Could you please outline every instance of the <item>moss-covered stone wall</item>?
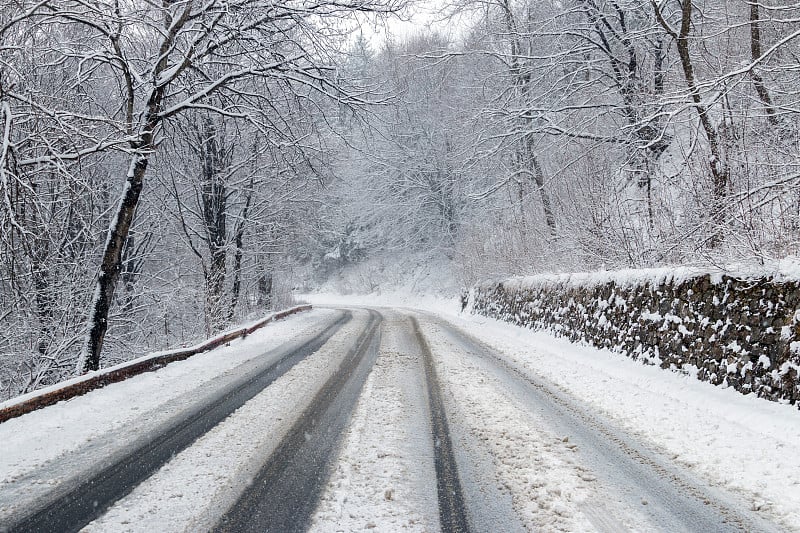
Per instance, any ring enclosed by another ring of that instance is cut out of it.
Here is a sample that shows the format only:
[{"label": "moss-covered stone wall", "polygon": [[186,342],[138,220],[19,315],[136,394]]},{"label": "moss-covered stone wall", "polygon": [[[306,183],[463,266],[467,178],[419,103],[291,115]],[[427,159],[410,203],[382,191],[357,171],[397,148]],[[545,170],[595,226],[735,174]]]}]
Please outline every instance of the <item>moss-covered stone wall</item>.
[{"label": "moss-covered stone wall", "polygon": [[570,275],[516,279],[479,285],[464,295],[462,304],[473,312],[537,330],[546,330],[560,336],[601,348],[608,348],[665,368],[684,372],[716,385],[729,386],[745,394],[754,393],[761,397],[795,403],[800,397],[800,282],[769,277],[746,279],[725,275],[696,274],[679,278],[667,276],[641,277],[634,281],[579,279]]}]

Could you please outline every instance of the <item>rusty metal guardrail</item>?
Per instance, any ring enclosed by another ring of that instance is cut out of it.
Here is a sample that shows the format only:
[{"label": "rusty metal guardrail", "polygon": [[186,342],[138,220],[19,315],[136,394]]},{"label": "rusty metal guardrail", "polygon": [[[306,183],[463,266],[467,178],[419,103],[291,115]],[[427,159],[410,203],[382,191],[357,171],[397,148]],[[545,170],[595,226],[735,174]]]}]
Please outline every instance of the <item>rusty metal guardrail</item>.
[{"label": "rusty metal guardrail", "polygon": [[83,375],[26,395],[0,403],[0,423],[56,403],[76,397],[105,386],[147,372],[154,371],[176,361],[184,360],[194,355],[211,350],[238,338],[243,338],[269,323],[302,311],[310,310],[312,305],[300,305],[270,315],[250,325],[221,334],[194,346],[167,351],[157,352],[95,372]]}]

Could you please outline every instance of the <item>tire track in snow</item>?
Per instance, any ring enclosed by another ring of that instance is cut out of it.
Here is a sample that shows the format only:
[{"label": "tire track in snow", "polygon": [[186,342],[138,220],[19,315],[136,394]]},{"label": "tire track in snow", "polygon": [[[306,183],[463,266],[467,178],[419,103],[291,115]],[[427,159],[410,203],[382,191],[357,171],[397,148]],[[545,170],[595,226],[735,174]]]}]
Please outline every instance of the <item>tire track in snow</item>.
[{"label": "tire track in snow", "polygon": [[82,529],[80,533],[190,533],[211,531],[224,513],[233,506],[243,492],[247,488],[297,420],[298,416],[310,405],[314,397],[342,362],[367,323],[368,313],[353,313],[354,318],[334,335],[323,347],[296,364],[293,368],[141,483],[127,496],[117,502],[100,517]]},{"label": "tire track in snow", "polygon": [[459,328],[439,320],[433,320],[449,338],[464,348],[474,361],[479,362],[485,372],[502,378],[508,388],[534,409],[546,414],[549,421],[554,427],[570,435],[570,440],[579,444],[580,451],[603,478],[627,493],[626,498],[642,502],[637,512],[644,512],[660,531],[779,531],[776,526],[747,511],[730,496],[702,482],[643,446],[573,398],[509,362],[495,351]]},{"label": "tire track in snow", "polygon": [[305,531],[326,483],[338,445],[368,374],[377,357],[380,335],[381,314],[370,310],[370,321],[336,372],[330,377],[295,423],[237,502],[224,515],[215,528],[215,532],[278,532],[285,533]]},{"label": "tire track in snow", "polygon": [[371,530],[385,532],[430,533],[439,532],[439,523],[433,443],[422,355],[408,317],[404,314],[384,311],[380,353],[364,387],[343,440],[337,461],[316,511],[309,531],[316,533],[330,533]]},{"label": "tire track in snow", "polygon": [[441,530],[446,533],[466,533],[471,530],[465,504],[449,430],[439,382],[433,362],[431,350],[420,329],[417,319],[412,316],[411,322],[423,356],[434,442],[434,460],[437,476],[437,488]]},{"label": "tire track in snow", "polygon": [[306,357],[324,345],[353,315],[347,312],[319,334],[301,345],[288,348],[285,355],[255,375],[240,380],[186,414],[176,424],[171,423],[124,453],[102,469],[83,479],[76,481],[68,488],[51,499],[34,508],[25,516],[10,518],[11,523],[3,526],[4,533],[43,531],[76,532],[101,515],[114,503],[131,492],[136,486],[177,454],[186,448]]},{"label": "tire track in snow", "polygon": [[[452,422],[451,430],[460,447],[456,450],[459,466],[462,470],[466,498],[477,530],[514,532],[533,531],[562,532],[593,531],[593,526],[580,510],[583,502],[597,493],[593,477],[576,460],[574,445],[561,434],[548,431],[542,419],[514,398],[505,383],[479,368],[461,347],[423,321],[424,330],[436,357],[436,365],[442,378]],[[607,531],[619,532],[628,530],[622,522],[615,528]]]}]

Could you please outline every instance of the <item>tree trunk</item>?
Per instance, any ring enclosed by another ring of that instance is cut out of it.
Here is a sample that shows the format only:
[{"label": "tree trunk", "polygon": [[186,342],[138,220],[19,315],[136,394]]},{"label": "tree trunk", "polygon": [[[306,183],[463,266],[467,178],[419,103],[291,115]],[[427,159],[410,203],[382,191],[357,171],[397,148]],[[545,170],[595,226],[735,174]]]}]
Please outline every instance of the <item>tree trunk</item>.
[{"label": "tree trunk", "polygon": [[[551,200],[544,186],[544,176],[535,151],[533,135],[526,132],[520,142],[520,151],[522,155],[517,160],[521,165],[525,165],[524,172],[531,176],[540,196],[546,224],[550,234],[554,239],[557,235],[557,228]],[[530,71],[525,73],[522,62],[522,44],[520,40],[520,34],[516,19],[512,10],[509,0],[503,0],[500,5],[503,11],[504,19],[510,40],[510,72],[522,100],[522,104],[526,105],[530,89],[531,77]],[[524,121],[526,129],[531,130],[533,125],[531,118],[526,118]]]},{"label": "tree trunk", "polygon": [[210,259],[206,282],[206,305],[207,319],[212,333],[221,328],[224,324],[227,313],[223,314],[222,304],[227,270],[226,260],[227,256],[227,188],[221,174],[225,164],[222,146],[213,120],[206,118],[200,131],[200,140],[202,171],[201,180],[202,210]]},{"label": "tree trunk", "polygon": [[545,217],[545,221],[550,233],[551,237],[555,238],[557,234],[556,220],[553,212],[551,200],[544,186],[544,175],[538,159],[533,149],[533,139],[531,135],[526,135],[525,141],[527,158],[532,168],[532,173],[533,180],[539,192]]},{"label": "tree trunk", "polygon": [[55,299],[52,293],[50,278],[47,271],[43,265],[35,261],[32,266],[32,278],[35,295],[37,313],[37,317],[39,321],[39,337],[37,341],[37,350],[42,355],[46,354],[52,335],[50,331],[54,315],[54,311]]},{"label": "tree trunk", "polygon": [[222,309],[224,286],[226,274],[226,258],[223,250],[215,252],[211,259],[205,282],[205,309],[207,328],[207,334],[210,335],[220,331],[225,324],[225,317],[222,313]]},{"label": "tree trunk", "polygon": [[138,153],[132,157],[122,197],[110,227],[101,265],[99,277],[96,284],[89,320],[89,329],[81,356],[78,362],[77,372],[82,373],[99,369],[101,352],[108,327],[108,317],[116,286],[121,270],[123,249],[133,220],[143,186],[143,180],[149,161],[147,156],[154,148],[152,141],[153,135],[152,131],[148,131]]},{"label": "tree trunk", "polygon": [[123,250],[122,263],[122,269],[121,276],[124,289],[124,298],[122,308],[124,313],[130,312],[133,307],[135,285],[137,270],[136,265],[135,236],[130,233]]},{"label": "tree trunk", "polygon": [[695,79],[692,60],[690,56],[689,37],[693,5],[692,0],[682,0],[681,26],[678,32],[672,30],[658,7],[653,2],[659,22],[675,39],[685,79],[688,89],[707,139],[711,153],[709,164],[712,186],[712,196],[710,210],[710,219],[714,226],[709,241],[712,247],[718,245],[721,240],[720,226],[724,221],[725,200],[729,179],[730,171],[722,153],[718,132],[712,123],[707,108],[703,104]]},{"label": "tree trunk", "polygon": [[241,289],[241,270],[243,255],[243,241],[252,197],[253,181],[251,178],[250,186],[247,195],[245,205],[242,211],[241,216],[236,228],[235,235],[235,246],[234,263],[232,273],[233,278],[231,292],[231,296],[228,314],[228,322],[230,323],[233,319],[240,295]]},{"label": "tree trunk", "polygon": [[[764,83],[763,79],[754,67],[750,71],[750,75],[757,93],[766,110],[768,122],[775,127],[778,123],[776,111],[772,102],[769,91]],[[762,54],[761,47],[759,5],[755,0],[750,3],[750,34],[751,56],[754,63]]]},{"label": "tree trunk", "polygon": [[233,278],[232,282],[231,293],[227,317],[227,322],[230,323],[234,320],[235,312],[239,300],[241,289],[241,267],[243,255],[243,251],[240,245],[240,241],[237,234],[237,247],[234,256],[234,263],[232,273]]},{"label": "tree trunk", "polygon": [[266,271],[258,278],[258,293],[257,306],[263,309],[270,309],[272,305],[273,285],[273,276],[271,272]]}]

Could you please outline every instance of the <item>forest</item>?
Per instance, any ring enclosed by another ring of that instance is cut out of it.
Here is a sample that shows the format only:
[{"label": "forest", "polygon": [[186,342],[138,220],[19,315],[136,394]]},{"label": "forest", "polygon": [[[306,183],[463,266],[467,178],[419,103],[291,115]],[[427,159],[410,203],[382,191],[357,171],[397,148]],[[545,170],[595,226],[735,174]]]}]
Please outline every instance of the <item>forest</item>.
[{"label": "forest", "polygon": [[[188,344],[292,303],[295,293],[327,287],[370,293],[419,267],[433,269],[455,287],[506,275],[679,265],[761,264],[798,253],[800,238],[800,3],[766,0],[449,0],[435,4],[403,0],[3,0],[0,15],[0,400],[156,350]],[[430,23],[408,32],[390,32],[395,21],[412,21],[421,6],[431,11]]]}]

